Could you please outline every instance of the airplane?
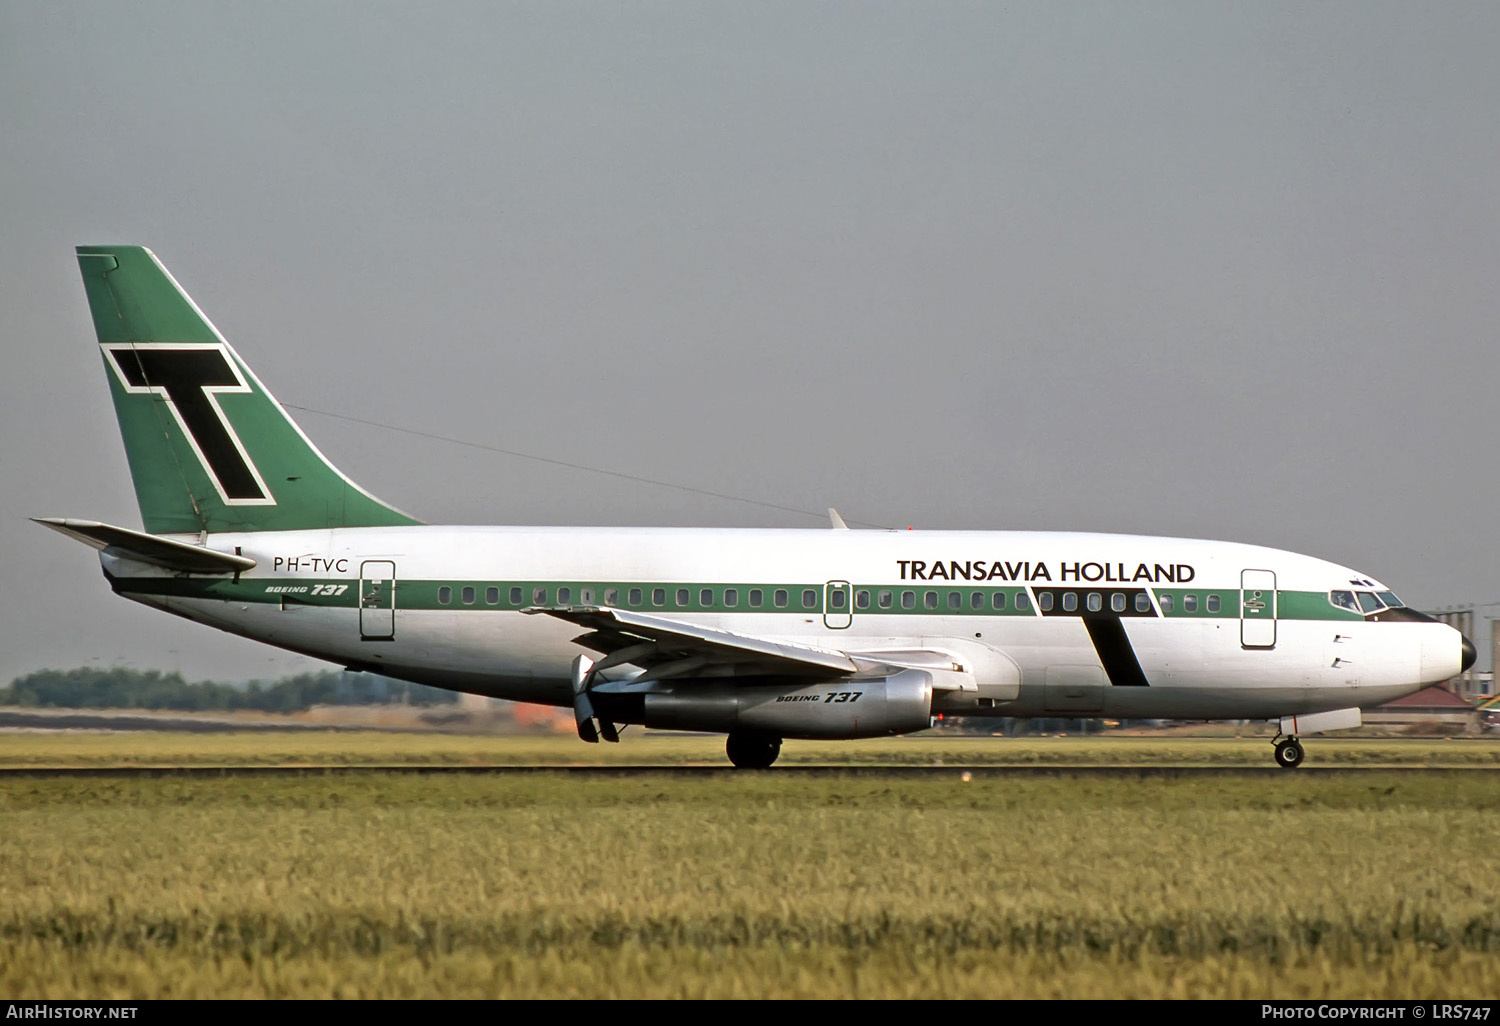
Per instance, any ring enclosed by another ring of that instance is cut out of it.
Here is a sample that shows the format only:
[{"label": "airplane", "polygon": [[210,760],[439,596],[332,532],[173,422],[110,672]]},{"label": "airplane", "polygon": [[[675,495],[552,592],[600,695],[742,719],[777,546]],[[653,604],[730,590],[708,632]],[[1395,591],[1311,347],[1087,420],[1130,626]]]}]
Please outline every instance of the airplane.
[{"label": "airplane", "polygon": [[350,668],[461,692],[572,708],[583,741],[618,741],[621,725],[725,734],[728,759],[737,768],[767,768],[777,759],[784,739],[855,739],[920,732],[941,716],[1276,720],[1274,760],[1289,769],[1304,761],[1299,736],[1360,725],[1360,711],[1454,677],[1475,662],[1475,647],[1460,632],[1404,605],[1388,587],[1361,571],[1292,552],[1232,542],[1090,533],[850,530],[834,512],[828,529],[718,529],[443,526],[424,523],[365,492],[324,457],[151,251],[136,246],[81,246],[77,256],[145,530],[87,520],[33,518],[98,550],[104,576],[116,595],[210,626]]}]

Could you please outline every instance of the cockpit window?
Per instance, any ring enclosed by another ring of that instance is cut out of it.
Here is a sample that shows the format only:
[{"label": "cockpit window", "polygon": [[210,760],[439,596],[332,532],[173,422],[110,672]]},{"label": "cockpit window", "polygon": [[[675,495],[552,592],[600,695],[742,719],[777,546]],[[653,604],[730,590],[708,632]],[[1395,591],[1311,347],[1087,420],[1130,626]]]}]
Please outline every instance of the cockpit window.
[{"label": "cockpit window", "polygon": [[1329,600],[1334,606],[1348,610],[1355,613],[1361,613],[1360,608],[1352,592],[1348,591],[1330,591]]},{"label": "cockpit window", "polygon": [[1367,615],[1380,612],[1386,608],[1401,608],[1405,605],[1391,592],[1376,592],[1362,591],[1330,591],[1329,596],[1330,603],[1337,607],[1362,615]]}]

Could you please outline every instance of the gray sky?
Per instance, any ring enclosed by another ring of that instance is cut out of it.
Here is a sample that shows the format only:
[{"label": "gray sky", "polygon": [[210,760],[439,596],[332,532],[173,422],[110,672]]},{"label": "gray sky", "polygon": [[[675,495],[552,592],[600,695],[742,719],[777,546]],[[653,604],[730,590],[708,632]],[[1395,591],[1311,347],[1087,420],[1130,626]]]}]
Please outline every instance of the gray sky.
[{"label": "gray sky", "polygon": [[[111,597],[91,552],[24,519],[60,514],[140,525],[72,251],[78,243],[142,243],[155,251],[282,401],[815,511],[833,503],[850,520],[924,528],[1099,530],[1225,538],[1285,547],[1357,566],[1423,607],[1496,600],[1496,325],[1500,323],[1499,4],[1443,4],[660,4],[0,2],[0,342],[11,369],[0,380],[1,682],[34,668],[115,662],[233,680],[317,666]],[[434,522],[814,526],[820,521],[297,414],[330,459],[380,497]]]}]

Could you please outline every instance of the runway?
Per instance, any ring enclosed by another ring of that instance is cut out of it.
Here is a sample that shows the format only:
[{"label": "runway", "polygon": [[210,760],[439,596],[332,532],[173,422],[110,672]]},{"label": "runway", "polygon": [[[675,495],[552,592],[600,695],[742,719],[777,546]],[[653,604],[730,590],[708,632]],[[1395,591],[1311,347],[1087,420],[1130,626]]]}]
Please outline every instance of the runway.
[{"label": "runway", "polygon": [[862,778],[982,780],[1050,777],[1157,780],[1222,778],[1229,779],[1276,777],[1289,780],[1308,775],[1349,778],[1387,776],[1394,772],[1412,776],[1470,775],[1483,772],[1500,773],[1500,767],[1460,767],[1305,765],[1296,770],[1283,770],[1268,761],[1266,766],[1068,766],[1064,765],[970,766],[791,766],[760,770],[739,770],[729,766],[634,765],[628,766],[480,765],[181,766],[43,767],[0,767],[0,780],[75,778],[125,779],[178,778],[186,779],[249,778],[347,777],[383,774],[409,776],[483,776],[504,777],[556,775],[585,779],[632,778],[659,776],[693,779],[701,778],[786,779]]}]

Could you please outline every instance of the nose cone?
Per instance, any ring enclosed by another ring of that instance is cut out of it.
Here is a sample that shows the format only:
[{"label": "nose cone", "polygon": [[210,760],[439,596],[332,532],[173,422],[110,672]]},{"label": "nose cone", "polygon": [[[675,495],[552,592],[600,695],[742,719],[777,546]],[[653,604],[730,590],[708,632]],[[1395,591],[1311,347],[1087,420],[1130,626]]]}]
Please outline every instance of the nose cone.
[{"label": "nose cone", "polygon": [[1429,685],[1449,680],[1475,664],[1477,653],[1474,644],[1453,627],[1434,622],[1422,636],[1420,652],[1421,683]]}]

